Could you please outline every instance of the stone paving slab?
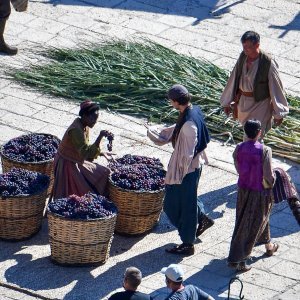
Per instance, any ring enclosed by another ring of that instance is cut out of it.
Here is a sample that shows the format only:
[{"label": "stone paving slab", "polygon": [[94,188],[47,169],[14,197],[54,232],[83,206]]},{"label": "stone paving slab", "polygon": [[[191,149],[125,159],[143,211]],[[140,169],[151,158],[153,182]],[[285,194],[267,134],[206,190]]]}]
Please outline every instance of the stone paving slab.
[{"label": "stone paving slab", "polygon": [[[78,112],[78,102],[48,96],[19,86],[4,77],[3,72],[12,66],[22,68],[32,62],[42,61],[34,49],[47,45],[62,47],[75,47],[84,42],[95,42],[114,37],[126,39],[146,37],[182,53],[205,58],[230,71],[241,49],[239,41],[241,33],[252,28],[260,33],[262,48],[272,53],[279,64],[283,83],[289,92],[296,94],[300,92],[299,35],[299,1],[268,0],[226,1],[201,0],[197,1],[125,0],[30,0],[28,12],[20,14],[13,11],[7,25],[6,35],[8,42],[17,44],[21,52],[15,57],[0,56],[1,69],[0,74],[0,144],[27,132],[47,132],[61,137],[69,124]],[[215,221],[215,226],[203,234],[196,244],[196,254],[191,257],[176,257],[164,253],[164,248],[180,241],[177,233],[163,213],[159,223],[149,235],[138,237],[126,237],[115,235],[108,262],[98,268],[68,268],[54,265],[49,261],[50,249],[47,236],[47,218],[43,222],[42,230],[30,240],[14,243],[0,241],[0,283],[6,283],[7,287],[0,286],[0,299],[69,299],[92,300],[107,299],[111,293],[121,290],[122,276],[126,266],[135,265],[142,270],[144,277],[140,290],[152,294],[156,300],[162,299],[168,294],[163,275],[159,273],[160,267],[179,262],[186,270],[186,282],[198,285],[217,299],[227,299],[228,282],[235,274],[225,266],[234,225],[237,176],[232,163],[233,146],[223,146],[222,142],[214,140],[208,146],[209,166],[204,167],[198,192],[204,203],[207,212]],[[300,292],[299,270],[299,243],[294,243],[300,239],[299,227],[292,215],[287,203],[274,206],[271,218],[271,233],[273,238],[280,243],[280,249],[273,258],[264,257],[264,246],[256,247],[253,252],[251,262],[253,269],[239,277],[244,283],[245,299],[295,299]],[[128,153],[159,157],[166,166],[173,148],[169,146],[157,147],[147,139],[143,120],[101,110],[99,121],[92,131],[91,140],[95,138],[100,129],[109,129],[115,133],[115,149],[119,156]],[[300,191],[300,166],[287,160],[274,158],[274,165],[286,169]],[[233,284],[231,293],[237,298],[239,291],[239,284]],[[102,157],[97,162],[107,164]]]}]

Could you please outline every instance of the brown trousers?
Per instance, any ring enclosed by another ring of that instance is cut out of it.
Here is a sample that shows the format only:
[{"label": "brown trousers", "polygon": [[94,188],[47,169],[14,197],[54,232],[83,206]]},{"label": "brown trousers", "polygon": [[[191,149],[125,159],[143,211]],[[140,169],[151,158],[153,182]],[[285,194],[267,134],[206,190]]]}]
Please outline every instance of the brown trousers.
[{"label": "brown trousers", "polygon": [[4,20],[8,19],[9,16],[11,12],[10,0],[0,0],[0,21],[4,19]]}]

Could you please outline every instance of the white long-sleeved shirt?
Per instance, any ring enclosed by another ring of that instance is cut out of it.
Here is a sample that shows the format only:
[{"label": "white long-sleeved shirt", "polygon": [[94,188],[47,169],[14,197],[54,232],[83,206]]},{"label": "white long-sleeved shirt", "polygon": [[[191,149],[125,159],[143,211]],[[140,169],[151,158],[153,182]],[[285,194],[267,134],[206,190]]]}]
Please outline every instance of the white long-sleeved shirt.
[{"label": "white long-sleeved shirt", "polygon": [[[197,144],[197,129],[196,124],[192,121],[186,121],[179,132],[176,144],[168,165],[165,181],[166,184],[181,184],[183,179],[187,174],[192,172],[199,168],[201,164],[208,162],[206,155],[204,151],[197,154],[194,158],[194,150]],[[150,127],[148,130],[148,136],[152,141],[158,145],[163,145],[171,142],[172,135],[175,125],[169,127],[165,127],[161,129],[157,129],[157,127]]]}]

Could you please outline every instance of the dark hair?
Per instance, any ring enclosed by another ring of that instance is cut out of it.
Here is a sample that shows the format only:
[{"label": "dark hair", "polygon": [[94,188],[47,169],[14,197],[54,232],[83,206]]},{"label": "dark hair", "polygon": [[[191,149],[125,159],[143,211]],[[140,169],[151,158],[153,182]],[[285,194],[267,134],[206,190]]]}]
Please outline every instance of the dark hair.
[{"label": "dark hair", "polygon": [[97,111],[99,111],[100,107],[96,104],[93,104],[92,106],[82,109],[79,112],[79,116],[82,117],[84,115],[89,115]]},{"label": "dark hair", "polygon": [[176,281],[176,282],[171,280],[171,279],[168,278],[169,281],[173,283],[173,285],[179,286],[184,282],[182,281]]},{"label": "dark hair", "polygon": [[140,284],[142,279],[142,275],[141,271],[137,268],[133,267],[130,267],[126,269],[125,274],[125,279],[129,284],[132,288],[137,288]]},{"label": "dark hair", "polygon": [[251,139],[254,139],[257,135],[261,129],[261,123],[260,121],[255,119],[247,120],[244,126],[244,131],[247,137]]},{"label": "dark hair", "polygon": [[173,99],[173,101],[178,102],[180,106],[181,105],[185,105],[187,104],[191,101],[191,97],[189,93],[185,95],[180,97],[177,99]]},{"label": "dark hair", "polygon": [[241,43],[245,43],[246,41],[250,41],[254,44],[260,43],[260,38],[259,34],[253,31],[248,31],[244,33],[241,38]]}]

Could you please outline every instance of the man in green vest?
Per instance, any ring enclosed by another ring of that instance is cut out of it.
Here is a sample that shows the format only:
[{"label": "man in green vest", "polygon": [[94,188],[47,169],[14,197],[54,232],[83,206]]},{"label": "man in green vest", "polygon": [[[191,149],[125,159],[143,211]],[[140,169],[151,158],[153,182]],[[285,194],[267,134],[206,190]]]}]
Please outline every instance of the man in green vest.
[{"label": "man in green vest", "polygon": [[10,0],[0,0],[0,53],[3,53],[9,55],[13,55],[17,54],[18,49],[14,47],[11,47],[7,44],[6,43],[4,39],[4,33],[6,22],[9,17],[10,13],[11,13]]},{"label": "man in green vest", "polygon": [[276,62],[267,54],[260,49],[260,38],[259,34],[253,31],[246,31],[241,38],[241,42],[243,47],[243,51],[240,55],[223,92],[220,101],[226,115],[233,113],[233,117],[239,120],[243,126],[248,119],[256,119],[260,121],[262,125],[262,137],[271,129],[272,125],[279,126],[289,111],[288,105],[278,71]]}]

